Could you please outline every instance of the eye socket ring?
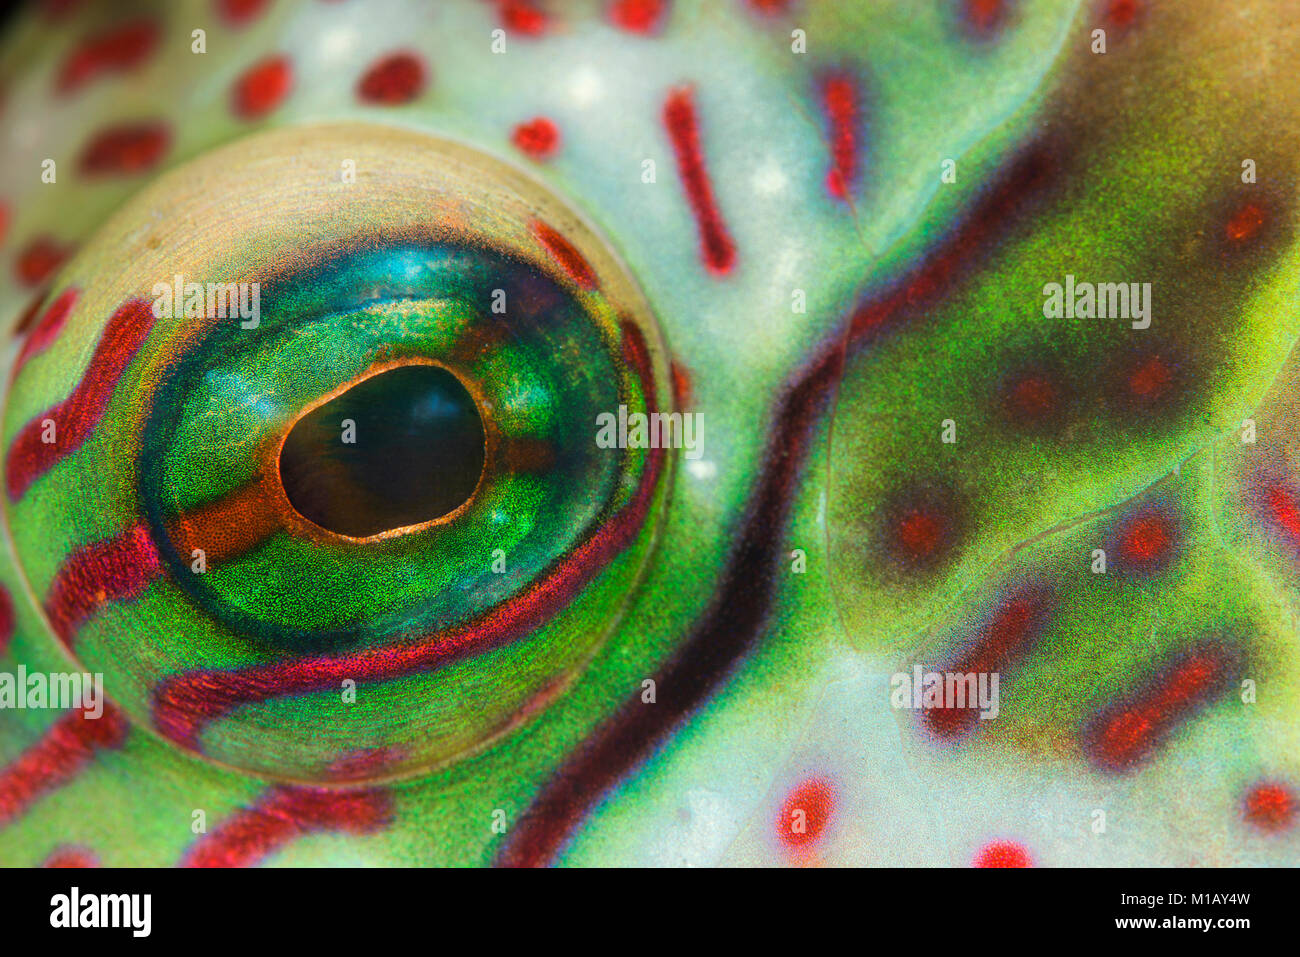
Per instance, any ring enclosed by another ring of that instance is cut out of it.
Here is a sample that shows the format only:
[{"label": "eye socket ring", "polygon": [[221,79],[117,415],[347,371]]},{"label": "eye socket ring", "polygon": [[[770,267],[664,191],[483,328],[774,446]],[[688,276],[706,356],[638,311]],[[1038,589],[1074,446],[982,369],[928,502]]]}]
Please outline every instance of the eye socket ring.
[{"label": "eye socket ring", "polygon": [[[593,228],[537,182],[498,160],[416,132],[355,124],[268,130],[168,172],[129,203],[68,263],[60,282],[82,292],[58,342],[19,372],[4,417],[11,435],[73,392],[91,354],[106,349],[112,317],[127,307],[142,324],[91,437],[4,509],[23,573],[61,639],[85,669],[105,673],[106,692],[136,724],[222,765],[276,780],[332,783],[398,778],[461,759],[555,707],[614,627],[637,589],[665,510],[673,450],[602,449],[595,442],[597,411],[672,409],[666,345],[637,285]],[[298,514],[278,478],[279,458],[293,424],[358,385],[399,368],[445,368],[468,393],[483,425],[484,465],[471,496],[446,514],[372,535],[341,535]],[[254,328],[211,317],[145,319],[152,289],[176,276],[195,282],[261,282],[263,311]],[[99,557],[125,555],[130,582]],[[509,302],[500,316],[490,306],[496,290]],[[346,162],[357,172],[354,183],[339,179]],[[52,550],[48,529],[67,530]]]}]

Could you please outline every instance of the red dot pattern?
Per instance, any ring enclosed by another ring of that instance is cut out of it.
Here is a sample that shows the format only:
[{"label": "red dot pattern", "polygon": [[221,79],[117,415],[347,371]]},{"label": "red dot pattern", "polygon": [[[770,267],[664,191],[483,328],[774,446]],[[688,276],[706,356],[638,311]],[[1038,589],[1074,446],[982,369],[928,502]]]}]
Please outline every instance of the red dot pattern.
[{"label": "red dot pattern", "polygon": [[101,130],[88,141],[79,157],[78,166],[83,174],[90,177],[116,175],[136,175],[154,168],[168,151],[171,135],[168,125],[160,122],[136,122],[115,125]]},{"label": "red dot pattern", "polygon": [[548,16],[531,0],[500,0],[500,17],[502,25],[508,30],[521,34],[534,37],[542,35],[549,25]]},{"label": "red dot pattern", "polygon": [[822,778],[812,778],[798,785],[787,797],[782,806],[777,822],[777,836],[789,849],[802,850],[810,848],[821,842],[833,815],[835,800],[833,788]]},{"label": "red dot pattern", "polygon": [[263,117],[282,103],[292,87],[293,76],[291,63],[287,56],[277,55],[261,61],[251,67],[237,79],[232,89],[232,108],[236,115],[244,119],[255,119]]},{"label": "red dot pattern", "polygon": [[216,0],[216,7],[219,14],[226,23],[232,26],[244,26],[262,14],[267,8],[269,0]]},{"label": "red dot pattern", "polygon": [[1248,822],[1263,831],[1276,832],[1288,829],[1295,823],[1298,806],[1296,795],[1287,787],[1276,783],[1265,783],[1254,786],[1246,795],[1244,816]]},{"label": "red dot pattern", "polygon": [[538,117],[530,121],[517,125],[512,132],[511,140],[519,150],[536,160],[544,160],[554,155],[560,146],[560,131],[553,121],[545,117]]},{"label": "red dot pattern", "polygon": [[69,94],[103,73],[126,72],[139,67],[150,57],[158,46],[161,34],[158,24],[152,20],[135,20],[86,38],[66,58],[57,76],[56,88],[60,94]]},{"label": "red dot pattern", "polygon": [[1253,202],[1247,202],[1234,212],[1224,227],[1226,239],[1233,244],[1241,244],[1254,238],[1260,233],[1266,222],[1266,215],[1264,209],[1259,205]]},{"label": "red dot pattern", "polygon": [[1011,841],[996,841],[988,844],[981,848],[974,861],[974,866],[980,868],[1023,868],[1032,866],[1032,861],[1027,850],[1019,844]]},{"label": "red dot pattern", "polygon": [[616,0],[609,8],[609,21],[623,30],[636,33],[649,34],[657,32],[663,25],[668,4],[663,0]]},{"label": "red dot pattern", "polygon": [[427,72],[423,61],[416,55],[406,52],[388,54],[370,66],[358,83],[357,94],[362,101],[373,104],[393,106],[411,102],[423,91],[427,81]]},{"label": "red dot pattern", "polygon": [[15,274],[20,283],[28,287],[38,286],[46,281],[63,264],[70,250],[49,236],[35,237],[20,253],[15,266]]}]

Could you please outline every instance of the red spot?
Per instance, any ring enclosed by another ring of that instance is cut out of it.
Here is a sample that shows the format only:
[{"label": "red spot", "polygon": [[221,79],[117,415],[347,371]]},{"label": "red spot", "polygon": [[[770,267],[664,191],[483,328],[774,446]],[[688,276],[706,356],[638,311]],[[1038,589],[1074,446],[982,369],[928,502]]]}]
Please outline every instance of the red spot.
[{"label": "red spot", "polygon": [[1136,21],[1141,10],[1141,3],[1137,0],[1108,0],[1106,11],[1106,18],[1113,25],[1120,28],[1130,26]]},{"label": "red spot", "polygon": [[829,783],[821,779],[810,779],[797,786],[789,795],[782,806],[777,822],[778,837],[788,847],[796,850],[809,848],[820,842],[831,819],[834,808],[834,792]]},{"label": "red spot", "polygon": [[161,160],[170,143],[170,134],[167,126],[159,121],[116,125],[102,130],[91,139],[82,150],[78,165],[83,174],[88,176],[137,174],[149,170]]},{"label": "red spot", "polygon": [[113,28],[103,33],[84,39],[66,58],[59,73],[56,86],[59,93],[65,94],[73,91],[98,75],[113,72],[126,72],[141,65],[152,53],[157,46],[161,32],[154,20],[136,20]]},{"label": "red spot", "polygon": [[1168,557],[1176,535],[1175,523],[1171,516],[1164,512],[1152,509],[1138,513],[1127,521],[1120,533],[1120,552],[1124,559],[1137,566],[1151,566]]},{"label": "red spot", "polygon": [[244,26],[262,13],[268,5],[269,0],[216,0],[216,7],[222,19],[232,26]]},{"label": "red spot", "polygon": [[596,289],[596,278],[591,266],[576,248],[561,234],[548,224],[536,219],[532,224],[534,234],[557,262],[577,285],[584,290]]},{"label": "red spot", "polygon": [[1265,499],[1270,517],[1281,529],[1293,544],[1300,545],[1300,504],[1294,491],[1281,484],[1274,484],[1269,486],[1265,493]]},{"label": "red spot", "polygon": [[379,789],[345,790],[291,786],[274,786],[253,806],[242,809],[194,844],[180,862],[183,867],[243,867],[255,865],[294,839],[313,832],[338,831],[353,834],[371,833],[385,827],[392,818],[392,802],[388,791]]},{"label": "red spot", "polygon": [[949,488],[923,483],[900,491],[882,503],[880,513],[881,546],[905,572],[918,572],[931,570],[952,555],[957,543],[959,528],[957,499]]},{"label": "red spot", "polygon": [[128,722],[114,706],[105,702],[103,714],[98,719],[88,718],[81,709],[64,712],[36,744],[29,748],[16,760],[0,771],[0,826],[9,823],[41,796],[67,783],[92,760],[99,749],[120,747],[128,734]]},{"label": "red spot", "polygon": [[609,18],[611,23],[627,31],[645,34],[656,32],[662,25],[667,5],[666,0],[616,0],[609,7]]},{"label": "red spot", "polygon": [[1235,656],[1221,648],[1207,646],[1179,654],[1163,666],[1141,690],[1105,709],[1085,729],[1085,749],[1095,764],[1105,770],[1124,771],[1134,768],[1153,752],[1175,727],[1230,684],[1236,664]]},{"label": "red spot", "polygon": [[0,244],[2,244],[7,237],[8,229],[11,217],[10,209],[6,203],[0,203]]},{"label": "red spot", "polygon": [[1284,785],[1273,783],[1258,784],[1248,792],[1245,799],[1244,816],[1247,821],[1259,829],[1270,832],[1281,831],[1293,826],[1297,811],[1297,800],[1295,795]]},{"label": "red spot", "polygon": [[[121,375],[147,337],[154,321],[151,304],[139,299],[128,301],[116,311],[107,324],[88,367],[68,398],[35,417],[20,430],[12,442],[5,462],[6,486],[11,501],[19,501],[30,485],[61,460],[81,447],[101,420]],[[43,442],[47,418],[55,423],[54,443]]]},{"label": "red spot", "polygon": [[1261,206],[1253,202],[1247,202],[1238,209],[1228,220],[1225,226],[1225,235],[1228,241],[1233,244],[1241,244],[1256,237],[1264,226],[1266,221],[1265,211]]},{"label": "red spot", "polygon": [[844,75],[836,75],[825,80],[822,87],[823,102],[830,125],[831,165],[826,178],[826,186],[831,195],[837,199],[847,201],[858,177],[859,161],[858,129],[860,109],[858,88],[853,80]]},{"label": "red spot", "polygon": [[375,62],[366,72],[358,83],[357,92],[359,97],[366,102],[383,105],[400,105],[415,99],[424,89],[426,82],[426,71],[422,60],[412,53],[400,52],[391,54]]},{"label": "red spot", "polygon": [[67,557],[56,573],[45,601],[45,607],[54,632],[70,648],[78,626],[105,604],[137,597],[161,572],[161,560],[149,533],[143,525],[135,525],[117,537],[85,545]]},{"label": "red spot", "polygon": [[761,14],[767,16],[776,16],[786,13],[792,5],[792,0],[748,0],[749,5],[752,9]]},{"label": "red spot", "polygon": [[1026,868],[1032,866],[1032,861],[1028,852],[1022,845],[1009,841],[995,841],[984,846],[978,853],[972,865],[978,868]]},{"label": "red spot", "polygon": [[701,148],[696,110],[692,91],[687,88],[671,91],[664,105],[663,120],[672,142],[679,173],[698,226],[704,262],[707,268],[716,274],[726,274],[733,268],[736,256],[735,245],[718,210],[709,179]]},{"label": "red spot", "polygon": [[963,12],[966,24],[975,33],[979,35],[989,35],[1001,27],[1005,21],[1007,12],[1007,5],[1006,0],[964,0],[964,8]]},{"label": "red spot", "polygon": [[916,507],[905,513],[896,524],[895,531],[896,540],[909,555],[917,559],[926,558],[934,555],[942,544],[945,536],[942,516]]},{"label": "red spot", "polygon": [[1031,372],[1022,375],[1012,380],[1005,391],[1004,408],[1009,419],[1017,425],[1029,427],[1040,425],[1050,422],[1059,407],[1062,398],[1061,389],[1055,380],[1046,374]]},{"label": "red spot", "polygon": [[1152,355],[1140,361],[1130,373],[1127,380],[1128,389],[1132,397],[1144,403],[1156,402],[1167,394],[1173,382],[1173,371],[1165,360],[1158,355]]},{"label": "red spot", "polygon": [[82,847],[63,847],[57,849],[48,856],[41,866],[45,868],[100,868],[99,858],[92,852]]},{"label": "red spot", "polygon": [[539,160],[547,159],[557,151],[560,141],[560,131],[553,121],[545,117],[537,117],[530,121],[515,126],[512,132],[512,141],[517,148],[534,159]]},{"label": "red spot", "polygon": [[11,375],[15,376],[30,359],[46,350],[56,340],[72,310],[79,292],[71,287],[62,293],[45,311],[24,342],[15,361]]},{"label": "red spot", "polygon": [[48,279],[63,264],[71,248],[62,246],[49,236],[41,236],[32,240],[19,255],[16,265],[16,275],[20,282],[29,287],[40,285]]},{"label": "red spot", "polygon": [[254,65],[236,81],[232,90],[232,102],[235,113],[243,119],[256,119],[268,113],[280,104],[289,92],[292,84],[292,68],[288,56],[278,55],[266,59]]},{"label": "red spot", "polygon": [[548,17],[530,0],[499,0],[499,9],[502,26],[510,30],[528,36],[538,36],[545,32],[548,25]]}]

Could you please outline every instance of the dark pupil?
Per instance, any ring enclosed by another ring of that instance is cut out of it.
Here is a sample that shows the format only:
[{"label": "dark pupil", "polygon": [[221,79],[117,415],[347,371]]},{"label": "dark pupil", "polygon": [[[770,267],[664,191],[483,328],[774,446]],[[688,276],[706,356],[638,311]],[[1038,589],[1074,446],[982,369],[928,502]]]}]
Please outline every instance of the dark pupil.
[{"label": "dark pupil", "polygon": [[474,400],[454,374],[436,366],[410,364],[370,377],[299,419],[287,436],[280,455],[280,476],[290,504],[304,517],[333,532],[359,538],[429,521],[453,511],[472,496],[485,465],[484,428]]}]

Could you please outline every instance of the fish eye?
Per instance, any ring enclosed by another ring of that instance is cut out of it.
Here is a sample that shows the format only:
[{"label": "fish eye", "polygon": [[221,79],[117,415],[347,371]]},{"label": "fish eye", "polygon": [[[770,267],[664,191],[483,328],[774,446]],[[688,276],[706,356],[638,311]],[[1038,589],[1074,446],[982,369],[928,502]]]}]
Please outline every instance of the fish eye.
[{"label": "fish eye", "polygon": [[567,686],[609,633],[644,567],[663,509],[668,449],[606,448],[594,440],[602,412],[669,410],[664,342],[640,292],[595,231],[541,186],[503,162],[434,137],[380,126],[337,124],[260,133],[171,171],[127,204],[68,265],[53,296],[69,303],[64,333],[46,354],[18,369],[4,422],[17,439],[6,463],[8,519],[24,574],[63,643],[86,671],[103,672],[116,701],[136,723],[211,761],[282,781],[337,782],[402,776],[464,756],[537,714]]}]

